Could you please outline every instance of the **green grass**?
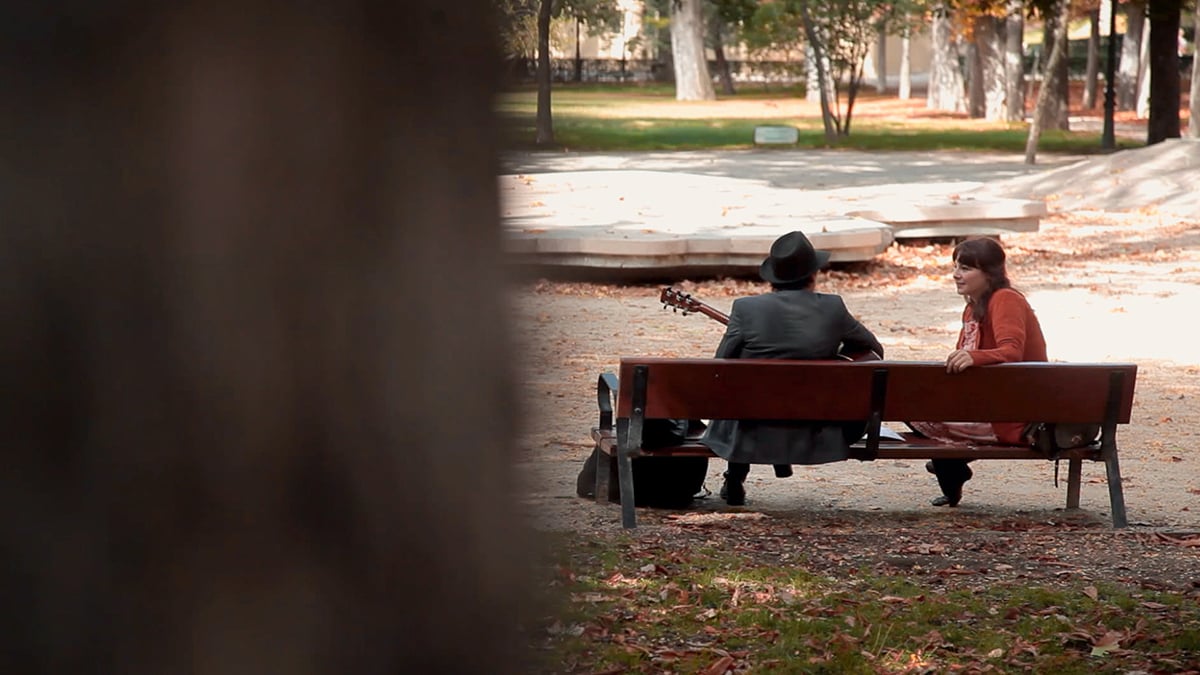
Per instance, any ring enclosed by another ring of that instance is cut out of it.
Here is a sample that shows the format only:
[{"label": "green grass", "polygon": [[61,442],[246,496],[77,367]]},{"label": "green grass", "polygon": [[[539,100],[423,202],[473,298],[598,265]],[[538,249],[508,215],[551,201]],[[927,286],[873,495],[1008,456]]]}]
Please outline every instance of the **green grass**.
[{"label": "green grass", "polygon": [[1037,672],[1074,673],[1156,671],[1190,664],[1200,639],[1200,608],[1190,598],[1109,584],[1064,583],[1047,586],[1024,582],[997,582],[970,589],[925,588],[902,577],[877,575],[866,569],[849,570],[835,578],[810,574],[798,564],[779,565],[737,552],[708,547],[646,551],[620,534],[607,541],[583,541],[568,535],[554,542],[552,568],[572,571],[571,579],[556,590],[562,606],[552,626],[531,626],[541,656],[536,672],[702,672],[724,657],[732,659],[728,666],[755,672],[856,673],[899,672]]},{"label": "green grass", "polygon": [[[761,122],[734,119],[708,120],[653,119],[641,120],[618,120],[562,115],[555,118],[556,145],[561,148],[575,150],[608,151],[681,150],[706,149],[732,149],[749,147],[746,138],[753,138],[754,128]],[[508,126],[510,138],[528,138],[534,136],[533,124],[518,124]]]},{"label": "green grass", "polygon": [[[799,129],[798,149],[828,148],[820,115],[790,116],[776,112],[768,117],[697,117],[694,104],[675,101],[669,85],[635,86],[560,86],[551,92],[555,141],[552,148],[535,146],[536,91],[507,92],[498,99],[495,107],[505,128],[505,145],[511,149],[546,149],[584,151],[625,151],[731,149],[752,148],[754,127],[765,124],[785,124]],[[850,134],[838,140],[833,147],[869,151],[974,150],[1024,152],[1029,130],[1025,124],[1003,124],[933,115],[902,120],[852,117]],[[1084,154],[1100,152],[1100,133],[1048,131],[1042,134],[1038,152]],[[750,102],[768,98],[786,107],[788,99],[802,101],[800,91],[779,89],[767,91],[751,89],[734,97],[725,97],[721,102]],[[1135,143],[1119,138],[1119,147],[1135,147]]]},{"label": "green grass", "polygon": [[[753,147],[754,128],[762,124],[787,124],[799,128],[798,143],[791,147],[803,149],[829,148],[818,120],[780,120],[728,119],[698,120],[665,118],[632,120],[607,119],[570,115],[558,115],[555,119],[555,148],[579,151],[641,151],[664,150],[742,149]],[[857,150],[896,151],[950,150],[976,150],[1024,152],[1028,131],[1023,128],[999,130],[951,130],[865,123],[852,126],[850,135],[840,140],[834,147]],[[1042,135],[1038,151],[1083,154],[1100,152],[1100,134],[1050,131]],[[531,149],[531,144],[519,141],[534,137],[533,119],[508,118],[506,126],[510,147]]]}]

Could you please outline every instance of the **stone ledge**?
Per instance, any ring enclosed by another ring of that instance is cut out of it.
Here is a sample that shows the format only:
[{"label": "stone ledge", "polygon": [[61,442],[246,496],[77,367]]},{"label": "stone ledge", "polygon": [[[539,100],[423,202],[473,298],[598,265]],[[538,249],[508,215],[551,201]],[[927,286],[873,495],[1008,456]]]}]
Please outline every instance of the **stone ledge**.
[{"label": "stone ledge", "polygon": [[786,226],[746,226],[684,234],[662,233],[646,227],[635,234],[622,235],[611,228],[598,228],[510,231],[505,236],[505,251],[518,262],[528,263],[534,256],[544,264],[567,265],[596,265],[607,267],[645,266],[660,260],[665,264],[680,264],[682,259],[693,260],[697,266],[711,265],[757,267],[768,252],[772,242],[786,232],[798,229],[804,231],[818,249],[829,250],[834,262],[867,260],[885,250],[894,240],[892,228],[884,224],[857,217],[824,217],[810,216],[791,218]]},{"label": "stone ledge", "polygon": [[996,235],[1005,232],[1034,232],[1039,229],[1040,219],[1048,214],[1045,202],[995,197],[973,197],[948,200],[926,204],[903,203],[894,200],[873,204],[868,207],[847,211],[847,215],[853,215],[886,223],[894,227],[896,239],[910,238],[953,237],[981,235]]},{"label": "stone ledge", "polygon": [[842,191],[811,191],[774,187],[764,181],[675,172],[607,170],[500,176],[505,253],[510,263],[532,270],[582,269],[667,273],[670,269],[707,274],[754,274],[775,239],[791,230],[804,230],[817,248],[830,251],[833,262],[867,261],[883,252],[898,238],[954,237],[1036,231],[1047,210],[1043,202],[976,195],[959,196],[940,186],[920,188],[896,184]]}]

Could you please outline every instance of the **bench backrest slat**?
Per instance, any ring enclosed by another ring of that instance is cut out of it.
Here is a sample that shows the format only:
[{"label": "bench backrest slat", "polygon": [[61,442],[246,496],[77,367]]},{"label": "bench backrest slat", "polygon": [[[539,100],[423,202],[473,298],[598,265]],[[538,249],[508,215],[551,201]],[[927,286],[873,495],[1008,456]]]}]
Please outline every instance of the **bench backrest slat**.
[{"label": "bench backrest slat", "polygon": [[887,369],[886,400],[882,419],[893,421],[979,421],[1101,422],[1105,419],[1114,372],[1122,376],[1116,423],[1130,422],[1137,366],[1132,364],[1022,363],[975,368],[950,376],[942,363],[886,361],[867,362],[758,360],[752,359],[673,359],[628,357],[621,360],[617,417],[630,417],[632,410],[632,384],[636,366],[649,367],[645,414],[646,418],[862,420],[870,414],[871,380],[879,368]]},{"label": "bench backrest slat", "polygon": [[1105,419],[1113,373],[1121,373],[1122,377],[1116,422],[1122,424],[1130,422],[1137,366],[1130,364],[1023,363],[973,368],[958,374],[948,374],[940,363],[933,367],[902,364],[889,368],[888,400],[884,415],[888,420],[915,420],[917,414],[928,420],[957,421],[994,421],[1099,422]]}]

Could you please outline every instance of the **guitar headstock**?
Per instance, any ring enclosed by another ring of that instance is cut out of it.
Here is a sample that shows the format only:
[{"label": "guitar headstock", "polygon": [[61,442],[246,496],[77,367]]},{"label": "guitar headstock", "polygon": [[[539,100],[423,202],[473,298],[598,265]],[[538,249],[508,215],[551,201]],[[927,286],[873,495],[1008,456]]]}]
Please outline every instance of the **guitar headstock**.
[{"label": "guitar headstock", "polygon": [[694,298],[689,294],[670,287],[661,289],[660,300],[665,307],[671,307],[682,311],[685,315],[692,312],[699,312],[702,305],[702,303]]}]

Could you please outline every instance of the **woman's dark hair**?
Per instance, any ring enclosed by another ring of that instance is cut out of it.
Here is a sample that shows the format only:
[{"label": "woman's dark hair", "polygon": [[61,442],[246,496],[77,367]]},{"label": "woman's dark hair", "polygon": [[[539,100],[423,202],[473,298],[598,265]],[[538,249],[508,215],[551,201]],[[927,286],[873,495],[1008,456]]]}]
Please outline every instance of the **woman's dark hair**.
[{"label": "woman's dark hair", "polygon": [[988,283],[988,288],[979,301],[972,304],[972,313],[976,321],[982,321],[986,313],[986,309],[991,296],[998,289],[1013,288],[1005,270],[1006,255],[1004,249],[996,240],[989,238],[973,238],[961,242],[954,248],[952,258],[954,263],[977,269],[983,272]]}]

